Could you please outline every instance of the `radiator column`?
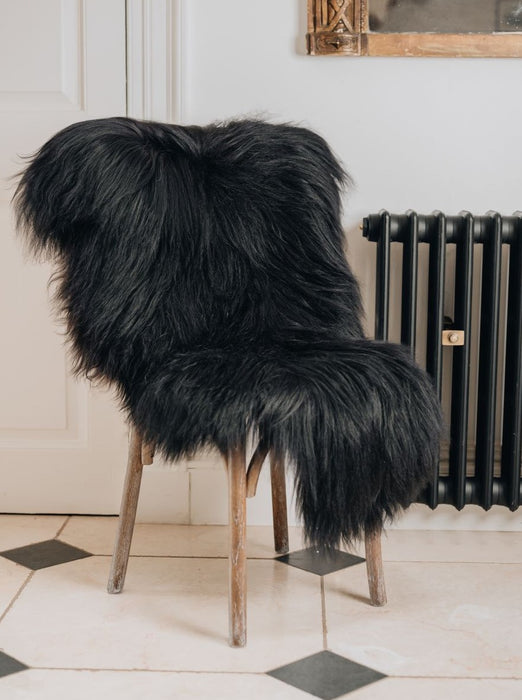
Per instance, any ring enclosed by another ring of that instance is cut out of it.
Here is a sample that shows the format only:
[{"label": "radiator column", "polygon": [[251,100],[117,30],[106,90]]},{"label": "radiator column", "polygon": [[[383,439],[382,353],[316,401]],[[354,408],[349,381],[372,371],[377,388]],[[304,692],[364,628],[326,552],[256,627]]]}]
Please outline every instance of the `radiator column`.
[{"label": "radiator column", "polygon": [[501,479],[503,484],[506,504],[513,512],[520,504],[520,480],[522,409],[522,212],[518,212],[515,242],[510,246],[506,348],[506,357],[504,391],[504,412],[502,450]]},{"label": "radiator column", "polygon": [[489,510],[493,501],[494,442],[495,434],[496,392],[498,357],[498,349],[502,237],[502,220],[499,214],[492,213],[486,232],[487,238],[483,245],[482,286],[480,330],[479,365],[475,468],[481,495],[481,503],[484,509]]},{"label": "radiator column", "polygon": [[377,269],[376,284],[375,334],[375,338],[379,340],[388,340],[389,314],[389,298],[390,276],[390,245],[391,241],[390,224],[390,215],[384,211],[380,217],[380,234],[377,243],[377,254],[376,265]]},{"label": "radiator column", "polygon": [[[436,232],[429,245],[428,311],[426,369],[433,380],[440,399],[442,391],[442,365],[443,359],[441,339],[444,323],[444,297],[445,275],[446,239],[446,218],[443,213],[438,212],[434,215],[436,219]],[[439,482],[439,463],[438,460],[435,469],[433,485],[428,489],[427,501],[431,508],[435,508],[439,502],[438,486]]]},{"label": "radiator column", "polygon": [[466,481],[469,403],[470,348],[471,328],[474,233],[474,218],[469,212],[462,212],[462,234],[459,238],[456,245],[455,288],[454,323],[455,328],[464,331],[465,344],[453,348],[453,352],[450,448],[450,469],[453,503],[459,511],[468,502],[466,496]]},{"label": "radiator column", "polygon": [[415,357],[416,335],[417,295],[418,263],[418,215],[414,212],[408,212],[409,222],[409,234],[403,244],[402,296],[401,325],[401,343],[410,347],[413,359]]}]

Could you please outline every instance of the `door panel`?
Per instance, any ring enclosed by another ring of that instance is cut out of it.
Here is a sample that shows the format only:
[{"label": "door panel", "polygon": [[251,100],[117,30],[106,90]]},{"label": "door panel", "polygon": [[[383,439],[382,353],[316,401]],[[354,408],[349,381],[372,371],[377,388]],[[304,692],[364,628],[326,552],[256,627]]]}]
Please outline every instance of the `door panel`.
[{"label": "door panel", "polygon": [[23,156],[33,152],[56,131],[75,121],[125,113],[125,0],[0,0],[0,175],[4,184],[0,191],[0,321],[1,325],[0,400],[0,512],[79,512],[102,513],[117,512],[126,448],[126,428],[110,393],[72,378],[62,330],[51,309],[47,283],[52,267],[27,260],[20,241],[15,238],[10,201],[14,185],[8,180],[23,167]]}]

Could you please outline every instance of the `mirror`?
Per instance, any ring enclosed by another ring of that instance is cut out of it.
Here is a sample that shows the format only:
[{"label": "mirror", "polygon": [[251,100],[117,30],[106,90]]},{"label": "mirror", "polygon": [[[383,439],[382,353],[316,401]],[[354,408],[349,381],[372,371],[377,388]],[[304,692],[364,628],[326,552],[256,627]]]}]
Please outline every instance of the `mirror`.
[{"label": "mirror", "polygon": [[308,52],[313,55],[320,54],[404,56],[475,56],[522,57],[522,0],[308,0]]},{"label": "mirror", "polygon": [[388,33],[412,32],[429,33],[482,33],[522,31],[522,0],[368,0],[369,30]]}]

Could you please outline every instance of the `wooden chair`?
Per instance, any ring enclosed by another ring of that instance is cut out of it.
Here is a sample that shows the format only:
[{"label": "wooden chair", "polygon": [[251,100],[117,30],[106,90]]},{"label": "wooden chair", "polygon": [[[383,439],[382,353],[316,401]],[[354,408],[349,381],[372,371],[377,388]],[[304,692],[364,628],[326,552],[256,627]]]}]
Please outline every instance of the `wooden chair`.
[{"label": "wooden chair", "polygon": [[[276,554],[286,554],[289,550],[289,543],[284,459],[259,443],[247,467],[245,446],[239,447],[224,457],[228,476],[229,520],[229,644],[233,647],[242,647],[246,644],[247,628],[246,499],[256,495],[258,480],[265,460],[269,455],[271,482],[274,544]],[[144,442],[138,430],[132,426],[130,434],[129,454],[121,506],[118,530],[108,583],[108,593],[121,593],[124,585],[135,521],[143,469],[144,465],[152,465],[155,447]],[[371,604],[381,606],[387,604],[383,573],[380,533],[365,536],[366,562]]]},{"label": "wooden chair", "polygon": [[[370,598],[375,605],[385,604],[379,533],[386,518],[412,503],[437,472],[441,426],[440,403],[430,378],[415,364],[408,349],[364,337],[359,287],[345,257],[340,192],[347,175],[323,138],[308,129],[247,119],[205,126],[182,126],[114,117],[73,124],[52,137],[33,158],[23,174],[15,196],[18,226],[32,249],[57,263],[57,300],[66,322],[77,372],[112,383],[133,429],[118,535],[108,591],[122,591],[129,553],[143,465],[152,461],[152,442],[171,460],[182,459],[204,445],[222,450],[228,469],[230,512],[230,642],[234,647],[246,644],[245,498],[254,494],[262,464],[270,451],[275,547],[278,554],[289,550],[283,454],[292,465],[304,528],[310,541],[325,549],[365,534]],[[249,430],[262,438],[247,469],[244,434]]]}]

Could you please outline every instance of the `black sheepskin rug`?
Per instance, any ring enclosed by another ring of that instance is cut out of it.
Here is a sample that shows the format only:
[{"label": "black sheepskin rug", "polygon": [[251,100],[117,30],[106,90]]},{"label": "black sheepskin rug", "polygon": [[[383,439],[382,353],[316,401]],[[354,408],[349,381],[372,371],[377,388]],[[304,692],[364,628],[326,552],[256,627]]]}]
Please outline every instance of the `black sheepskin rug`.
[{"label": "black sheepskin rug", "polygon": [[66,321],[78,372],[107,380],[117,387],[123,408],[133,422],[171,460],[190,455],[202,447],[215,446],[224,454],[253,434],[284,455],[295,470],[297,500],[309,543],[329,548],[380,528],[384,520],[410,504],[431,479],[438,454],[441,419],[438,400],[427,375],[415,365],[404,348],[363,338],[359,289],[343,253],[343,233],[340,221],[340,189],[346,176],[322,137],[303,128],[247,119],[203,127],[141,122],[124,117],[79,122],[59,132],[40,149],[24,172],[15,196],[18,224],[34,251],[57,262],[58,304]]}]

